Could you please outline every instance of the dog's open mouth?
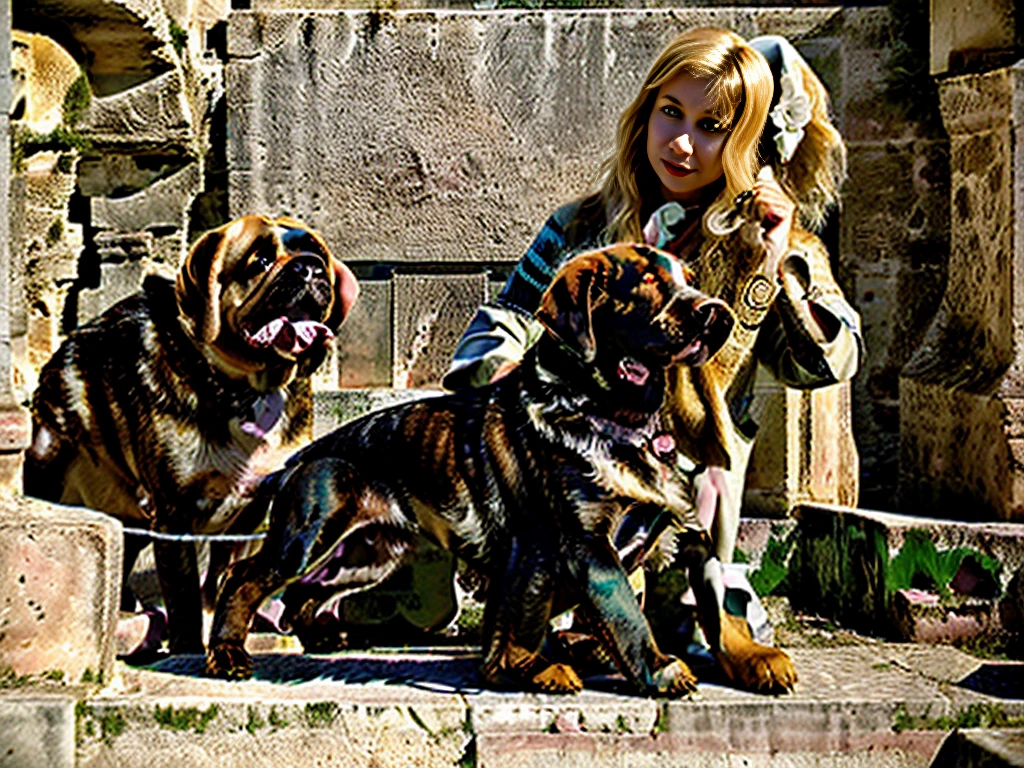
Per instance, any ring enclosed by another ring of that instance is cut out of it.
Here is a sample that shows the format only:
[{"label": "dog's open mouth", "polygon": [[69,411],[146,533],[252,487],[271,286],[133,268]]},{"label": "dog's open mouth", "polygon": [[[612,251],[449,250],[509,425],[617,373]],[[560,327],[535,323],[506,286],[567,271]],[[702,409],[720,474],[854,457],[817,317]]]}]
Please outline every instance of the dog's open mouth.
[{"label": "dog's open mouth", "polygon": [[618,362],[617,372],[619,379],[638,386],[645,386],[651,372],[647,366],[631,357],[624,357]]},{"label": "dog's open mouth", "polygon": [[292,320],[282,314],[256,329],[248,328],[244,330],[245,339],[251,347],[258,349],[273,348],[283,354],[297,356],[315,344],[328,341],[335,336],[329,327],[320,322],[308,319]]}]

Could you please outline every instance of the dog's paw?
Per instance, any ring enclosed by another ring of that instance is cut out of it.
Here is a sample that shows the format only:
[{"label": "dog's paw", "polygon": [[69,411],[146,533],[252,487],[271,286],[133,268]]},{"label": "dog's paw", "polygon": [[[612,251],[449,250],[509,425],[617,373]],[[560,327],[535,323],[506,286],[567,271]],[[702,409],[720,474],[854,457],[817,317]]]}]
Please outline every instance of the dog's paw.
[{"label": "dog's paw", "polygon": [[543,692],[554,693],[577,693],[583,689],[583,682],[575,671],[568,665],[557,663],[548,666],[531,678],[531,683]]},{"label": "dog's paw", "polygon": [[691,694],[697,690],[697,679],[688,666],[678,658],[670,657],[670,661],[666,664],[653,672],[652,677],[654,686],[658,694],[672,696],[683,696]]},{"label": "dog's paw", "polygon": [[204,669],[204,676],[233,680],[239,680],[251,678],[253,673],[251,658],[242,645],[234,643],[222,643],[210,648],[207,653]]},{"label": "dog's paw", "polygon": [[791,658],[780,649],[751,642],[749,646],[738,651],[734,649],[731,654],[721,654],[719,661],[728,677],[734,682],[751,691],[765,693],[784,693],[792,691],[797,681],[797,674]]}]

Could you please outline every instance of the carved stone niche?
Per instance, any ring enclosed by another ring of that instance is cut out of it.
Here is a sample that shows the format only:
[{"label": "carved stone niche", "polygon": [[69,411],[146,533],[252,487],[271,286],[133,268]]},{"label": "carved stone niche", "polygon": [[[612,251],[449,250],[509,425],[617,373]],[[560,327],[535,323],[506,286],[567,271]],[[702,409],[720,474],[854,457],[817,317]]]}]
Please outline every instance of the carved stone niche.
[{"label": "carved stone niche", "polygon": [[987,73],[951,78],[940,83],[940,103],[943,121],[950,137],[951,197],[951,238],[947,288],[938,313],[922,344],[900,374],[900,508],[903,512],[964,520],[993,519],[1024,521],[1024,219],[1018,213],[1024,209],[1024,61]]}]

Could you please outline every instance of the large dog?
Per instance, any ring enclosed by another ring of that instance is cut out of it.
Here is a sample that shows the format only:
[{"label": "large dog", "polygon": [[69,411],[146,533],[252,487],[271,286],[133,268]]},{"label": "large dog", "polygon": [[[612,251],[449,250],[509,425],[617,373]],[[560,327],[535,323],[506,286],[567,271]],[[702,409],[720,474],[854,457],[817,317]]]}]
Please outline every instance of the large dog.
[{"label": "large dog", "polygon": [[[329,341],[359,293],[352,271],[333,257],[319,234],[293,219],[247,216],[206,234],[190,250],[175,282],[155,276],[147,278],[141,292],[119,302],[101,316],[72,332],[44,368],[33,400],[34,440],[27,459],[25,484],[28,493],[64,503],[82,505],[109,513],[130,526],[168,534],[215,533],[251,528],[259,522],[239,518],[258,482],[312,437],[310,376],[326,357]],[[194,544],[160,539],[155,542],[156,564],[168,613],[171,652],[202,652],[201,607]],[[126,536],[125,574],[147,539]]]},{"label": "large dog", "polygon": [[733,323],[727,306],[689,287],[683,265],[669,254],[646,247],[620,245],[578,256],[562,268],[544,297],[538,316],[549,331],[510,375],[486,387],[390,408],[352,422],[304,449],[262,485],[260,496],[270,507],[269,537],[259,554],[231,566],[218,601],[206,663],[207,675],[233,678],[248,677],[253,669],[243,646],[254,611],[265,598],[287,587],[284,600],[292,621],[303,624],[324,603],[378,583],[399,565],[420,531],[468,562],[487,579],[482,674],[490,684],[563,692],[578,691],[583,684],[571,666],[550,663],[539,654],[552,612],[574,606],[638,693],[678,695],[693,689],[695,679],[683,662],[659,652],[610,539],[627,510],[646,507],[666,511],[691,534],[682,537],[680,557],[696,583],[705,628],[736,678],[753,688],[774,680],[786,688],[793,683],[792,667],[783,652],[755,644],[723,616],[718,566],[709,567],[709,537],[695,525],[689,483],[667,463],[671,439],[659,430],[658,412],[664,398],[666,366],[701,364],[725,342]]}]

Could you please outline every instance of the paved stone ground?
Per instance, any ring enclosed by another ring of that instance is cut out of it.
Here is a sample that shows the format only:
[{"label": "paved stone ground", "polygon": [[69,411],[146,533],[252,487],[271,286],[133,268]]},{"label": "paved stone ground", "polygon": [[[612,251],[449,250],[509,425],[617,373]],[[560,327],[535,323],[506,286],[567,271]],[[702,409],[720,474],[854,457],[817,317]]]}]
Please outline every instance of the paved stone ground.
[{"label": "paved stone ground", "polygon": [[[743,693],[708,679],[694,696],[678,701],[644,699],[616,693],[615,679],[590,680],[589,689],[574,697],[487,691],[479,685],[476,648],[455,647],[307,656],[289,649],[256,654],[254,680],[232,683],[202,678],[200,657],[169,658],[144,668],[118,662],[114,679],[99,690],[75,690],[53,684],[49,688],[6,690],[0,701],[0,768],[31,766],[216,766],[222,768],[257,766],[509,766],[659,766],[765,766],[890,766],[897,768],[955,765],[1024,765],[1024,663],[977,659],[951,647],[882,643],[796,616],[778,636],[794,657],[801,679],[793,695],[772,697]],[[962,730],[947,738],[954,726],[986,730]]]}]

